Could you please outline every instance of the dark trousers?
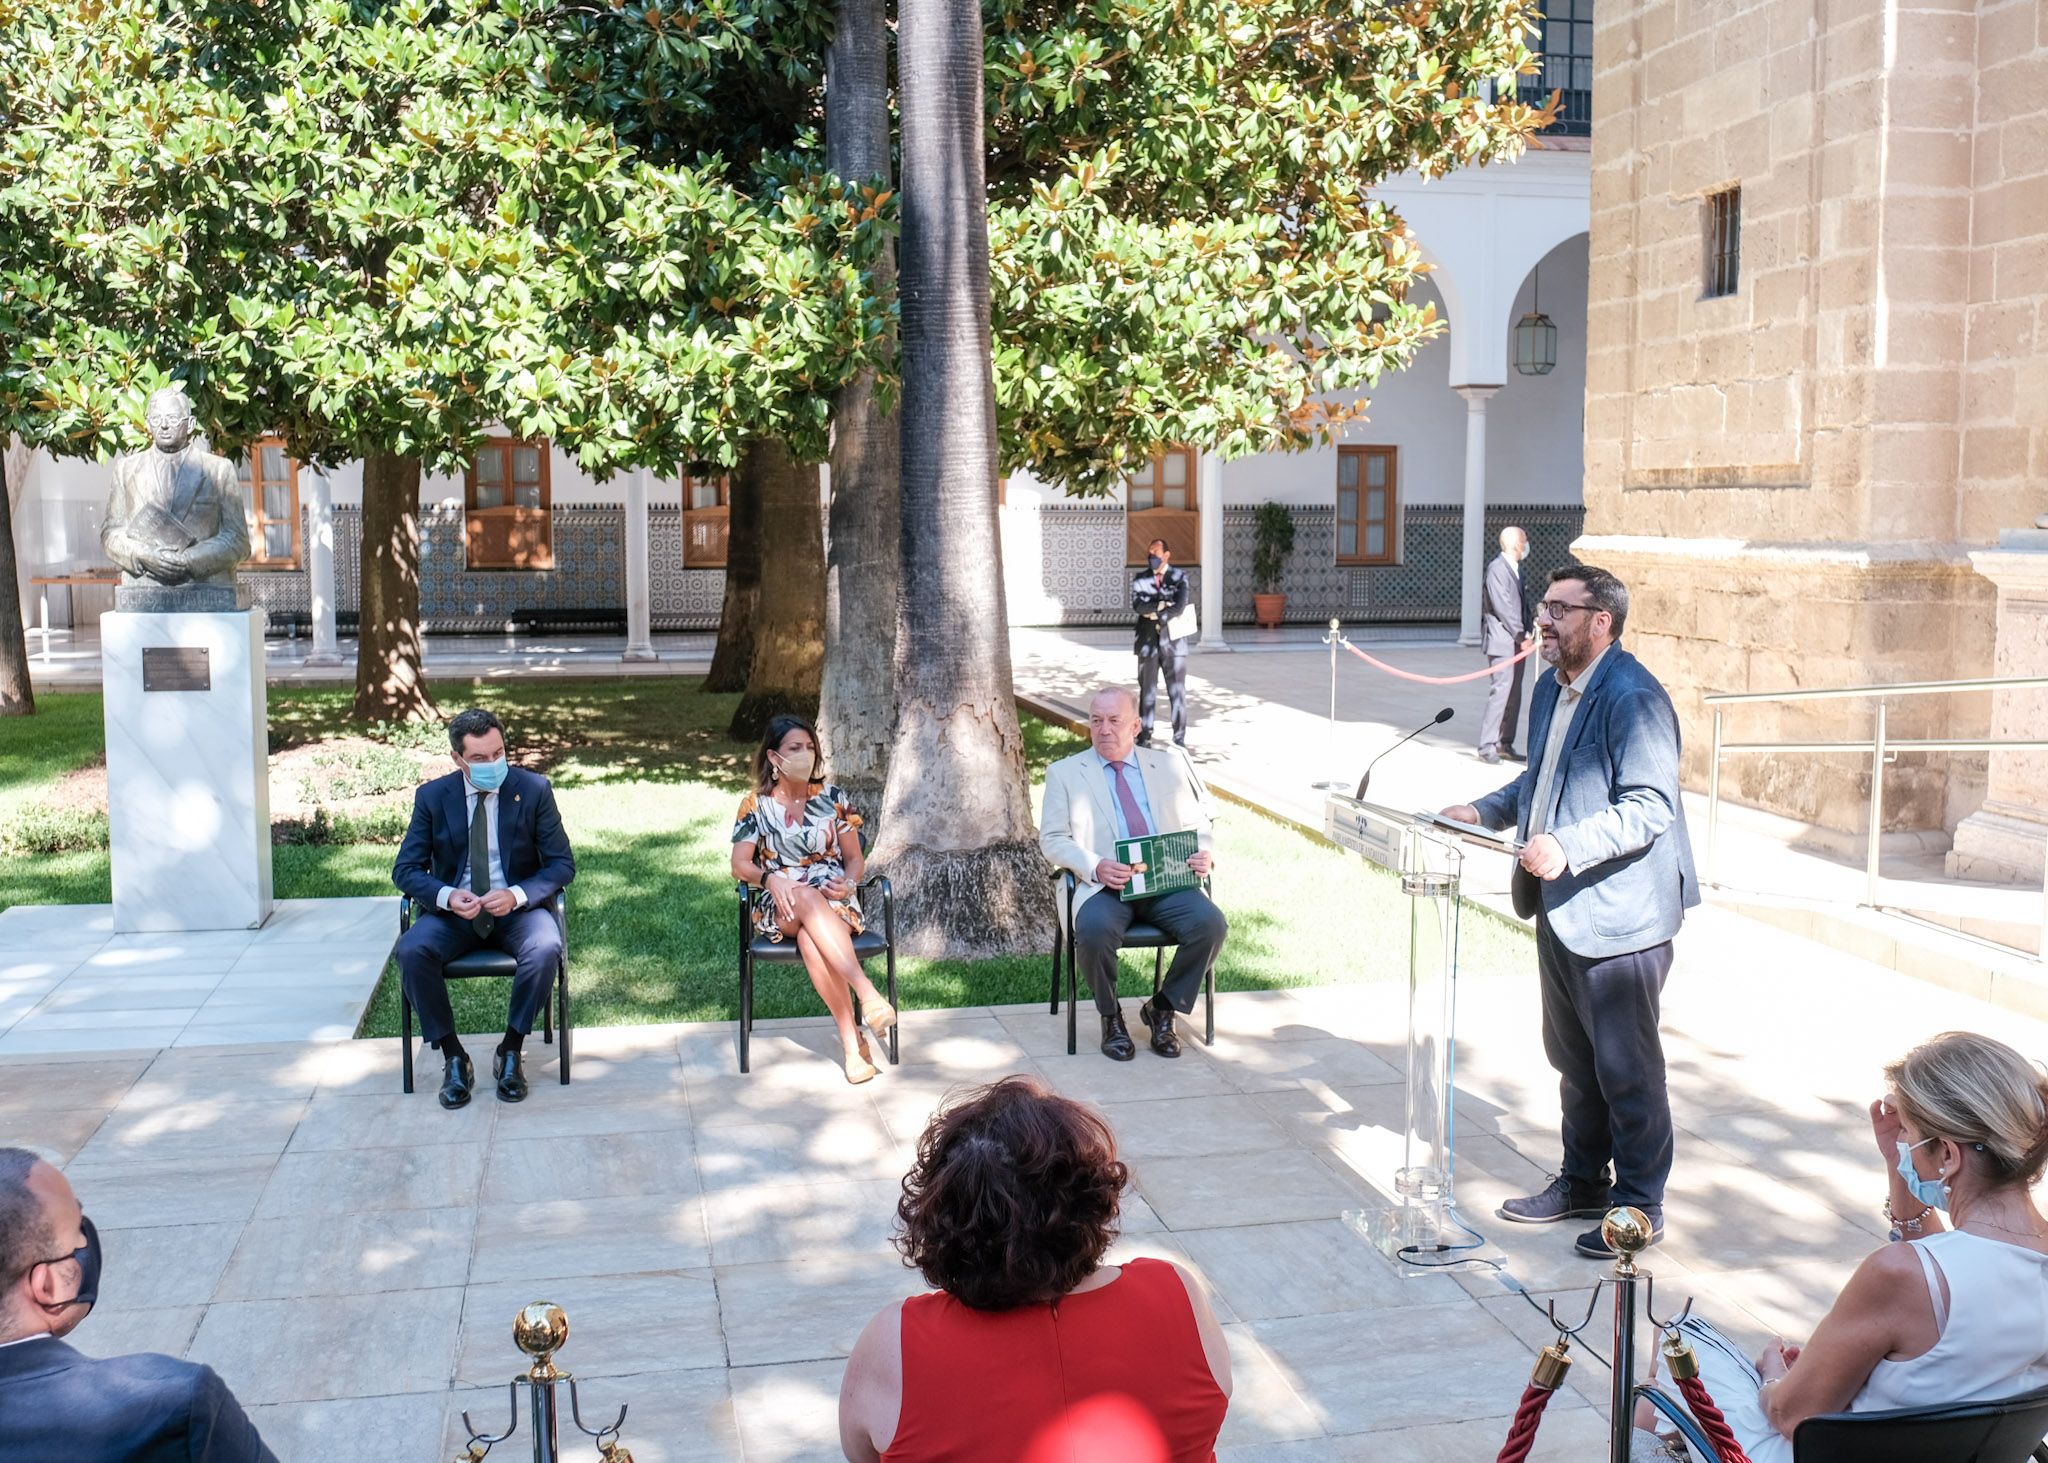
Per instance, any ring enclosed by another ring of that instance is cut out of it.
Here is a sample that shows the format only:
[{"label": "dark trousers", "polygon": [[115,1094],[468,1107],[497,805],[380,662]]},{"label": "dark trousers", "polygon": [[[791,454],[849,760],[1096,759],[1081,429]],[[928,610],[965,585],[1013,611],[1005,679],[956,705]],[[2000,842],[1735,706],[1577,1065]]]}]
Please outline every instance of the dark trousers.
[{"label": "dark trousers", "polygon": [[439,910],[429,911],[401,936],[396,953],[405,994],[420,1017],[422,1037],[430,1043],[454,1034],[454,1020],[443,967],[450,961],[484,947],[511,955],[517,963],[506,1026],[523,1034],[529,1033],[548,993],[564,948],[553,911],[535,905],[498,917],[490,937],[479,937],[468,921]]},{"label": "dark trousers", "polygon": [[1496,671],[1490,678],[1488,697],[1483,713],[1478,745],[1480,751],[1511,751],[1514,747],[1522,702],[1523,676],[1527,660],[1516,661],[1510,670],[1501,673],[1497,668],[1512,657],[1488,655],[1488,665]]},{"label": "dark trousers", "polygon": [[1164,976],[1162,997],[1179,1013],[1191,1012],[1206,973],[1223,945],[1228,929],[1225,916],[1201,889],[1184,889],[1147,899],[1124,902],[1114,891],[1103,889],[1080,903],[1074,915],[1077,965],[1093,992],[1100,1015],[1116,1014],[1118,955],[1123,936],[1134,919],[1157,926],[1175,940],[1177,947]]},{"label": "dark trousers", "polygon": [[1675,1147],[1659,1028],[1660,998],[1674,955],[1669,941],[1632,953],[1592,960],[1566,949],[1540,914],[1536,923],[1545,1053],[1560,1076],[1564,1176],[1587,1185],[1600,1185],[1613,1159],[1615,1204],[1661,1207]]},{"label": "dark trousers", "polygon": [[1152,732],[1157,698],[1157,685],[1162,667],[1166,673],[1173,737],[1176,743],[1185,743],[1186,733],[1185,683],[1188,655],[1188,641],[1171,641],[1162,635],[1156,643],[1138,648],[1139,690],[1139,712],[1141,720],[1141,738],[1149,741]]}]

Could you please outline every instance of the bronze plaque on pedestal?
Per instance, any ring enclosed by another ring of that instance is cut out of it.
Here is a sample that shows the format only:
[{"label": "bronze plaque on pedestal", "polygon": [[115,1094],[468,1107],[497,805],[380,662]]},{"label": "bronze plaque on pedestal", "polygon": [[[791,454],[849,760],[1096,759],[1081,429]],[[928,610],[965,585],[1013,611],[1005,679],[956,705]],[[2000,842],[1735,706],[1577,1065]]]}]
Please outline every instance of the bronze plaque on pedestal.
[{"label": "bronze plaque on pedestal", "polygon": [[180,691],[206,691],[210,689],[209,650],[205,647],[145,647],[142,652],[143,666],[143,688],[145,692]]}]

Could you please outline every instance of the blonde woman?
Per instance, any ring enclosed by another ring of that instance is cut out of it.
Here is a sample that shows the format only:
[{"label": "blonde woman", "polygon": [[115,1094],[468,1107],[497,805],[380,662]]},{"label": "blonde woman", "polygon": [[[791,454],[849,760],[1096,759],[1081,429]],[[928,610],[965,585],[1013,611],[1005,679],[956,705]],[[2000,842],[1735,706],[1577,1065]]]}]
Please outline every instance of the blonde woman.
[{"label": "blonde woman", "polygon": [[[2003,1399],[2048,1384],[2048,1224],[2031,1191],[2048,1161],[2048,1083],[2039,1067],[2002,1042],[1975,1033],[1946,1033],[1886,1066],[1887,1095],[1870,1105],[1874,1138],[1886,1168],[1894,1242],[1866,1257],[1804,1346],[1775,1339],[1753,1363],[1708,1323],[1686,1323],[1707,1390],[1725,1413],[1751,1463],[1793,1463],[1792,1433],[1812,1415]],[[1661,1456],[1641,1431],[1637,1456]],[[1641,1404],[1636,1426],[1651,1427],[1651,1409]]]},{"label": "blonde woman", "polygon": [[894,1023],[897,1013],[868,978],[854,952],[852,937],[864,929],[857,891],[865,866],[858,830],[862,821],[841,790],[824,779],[816,730],[800,716],[783,714],[771,718],[754,761],[755,791],[744,797],[735,819],[731,865],[734,876],[753,890],[755,933],[774,941],[795,939],[809,977],[832,1015],[842,1044],[845,1076],[850,1083],[864,1083],[877,1075],[870,1046],[854,1020],[853,993],[859,994],[863,1022],[879,1040]]}]

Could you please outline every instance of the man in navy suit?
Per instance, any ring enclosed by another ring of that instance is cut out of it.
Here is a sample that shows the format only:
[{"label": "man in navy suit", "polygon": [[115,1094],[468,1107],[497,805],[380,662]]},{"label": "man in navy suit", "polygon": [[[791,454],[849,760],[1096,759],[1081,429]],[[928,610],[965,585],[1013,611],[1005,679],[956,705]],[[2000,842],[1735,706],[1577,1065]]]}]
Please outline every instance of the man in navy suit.
[{"label": "man in navy suit", "polygon": [[87,1316],[97,1298],[101,1256],[98,1236],[63,1174],[23,1148],[0,1148],[0,1459],[58,1463],[278,1463],[232,1394],[212,1369],[162,1355],[139,1354],[103,1359],[90,1358],[61,1340]]},{"label": "man in navy suit", "polygon": [[[1502,1204],[1500,1217],[1524,1224],[1599,1217],[1616,1204],[1644,1210],[1657,1240],[1663,1235],[1663,1197],[1673,1157],[1673,1134],[1659,1024],[1660,998],[1685,910],[1701,901],[1679,789],[1680,728],[1670,698],[1652,674],[1618,644],[1628,611],[1628,590],[1607,571],[1570,563],[1554,572],[1536,618],[1548,667],[1533,694],[1529,730],[1530,763],[1515,781],[1473,804],[1445,808],[1443,816],[1496,829],[1515,827],[1524,842],[1512,888],[1516,911],[1535,918],[1546,1055],[1561,1077],[1563,1170],[1542,1193]],[[1577,1239],[1578,1253],[1603,1260],[1613,1257],[1597,1226]]]},{"label": "man in navy suit", "polygon": [[405,993],[420,1016],[423,1036],[442,1052],[445,1066],[439,1101],[449,1109],[469,1102],[475,1079],[471,1060],[457,1037],[444,972],[447,962],[486,946],[510,954],[517,964],[505,1034],[494,1053],[493,1074],[500,1101],[519,1102],[528,1094],[520,1054],[563,953],[561,926],[549,904],[575,876],[572,852],[547,779],[508,764],[502,723],[489,711],[470,709],[451,720],[449,734],[457,771],[421,786],[392,874],[396,887],[428,911],[400,939],[397,952]]}]

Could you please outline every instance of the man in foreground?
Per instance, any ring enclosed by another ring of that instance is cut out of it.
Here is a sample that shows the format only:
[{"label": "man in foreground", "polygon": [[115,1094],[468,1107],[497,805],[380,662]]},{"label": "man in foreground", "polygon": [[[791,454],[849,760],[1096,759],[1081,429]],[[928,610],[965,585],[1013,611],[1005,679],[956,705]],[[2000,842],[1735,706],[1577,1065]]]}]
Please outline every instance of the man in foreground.
[{"label": "man in foreground", "polygon": [[[1529,765],[1514,781],[1476,803],[1443,808],[1444,817],[1497,829],[1515,827],[1524,842],[1512,885],[1516,912],[1535,917],[1545,1052],[1561,1079],[1563,1170],[1541,1194],[1506,1201],[1499,1217],[1530,1225],[1600,1217],[1613,1205],[1633,1205],[1649,1217],[1656,1240],[1663,1236],[1663,1197],[1673,1157],[1673,1134],[1659,1029],[1660,998],[1685,910],[1700,899],[1679,791],[1679,727],[1671,701],[1654,676],[1618,644],[1628,611],[1628,591],[1613,574],[1571,564],[1556,571],[1536,615],[1546,669],[1532,695]],[[1597,1224],[1576,1240],[1579,1254],[1612,1258]]]},{"label": "man in foreground", "polygon": [[233,1395],[212,1369],[161,1355],[139,1354],[94,1360],[62,1341],[89,1314],[97,1298],[102,1260],[99,1238],[64,1175],[23,1148],[0,1148],[0,1458],[46,1463],[277,1463]]},{"label": "man in foreground", "polygon": [[1195,832],[1198,850],[1186,863],[1195,876],[1207,877],[1213,867],[1211,822],[1184,753],[1138,746],[1139,716],[1129,690],[1107,687],[1097,693],[1090,704],[1090,749],[1053,763],[1047,772],[1039,841],[1047,859],[1076,876],[1074,931],[1077,964],[1092,990],[1102,1022],[1101,1051],[1113,1060],[1131,1061],[1136,1049],[1117,1000],[1118,951],[1133,919],[1155,924],[1177,944],[1159,996],[1140,1005],[1141,1021],[1151,1029],[1151,1049],[1164,1058],[1180,1056],[1173,1013],[1188,1014],[1227,933],[1227,920],[1203,890],[1194,886],[1128,902],[1120,896],[1137,871],[1116,859],[1117,840],[1171,832]]},{"label": "man in foreground", "polygon": [[517,961],[505,1032],[493,1055],[493,1076],[499,1101],[519,1102],[529,1091],[521,1066],[521,1050],[563,955],[561,928],[548,904],[575,876],[573,856],[547,778],[508,764],[502,723],[489,711],[473,709],[457,714],[448,727],[457,771],[421,786],[393,871],[394,885],[428,912],[402,935],[396,951],[405,993],[420,1016],[422,1035],[443,1054],[445,1075],[438,1098],[445,1108],[460,1108],[469,1102],[475,1081],[473,1064],[455,1031],[445,972],[447,962],[484,947],[502,951]]}]

